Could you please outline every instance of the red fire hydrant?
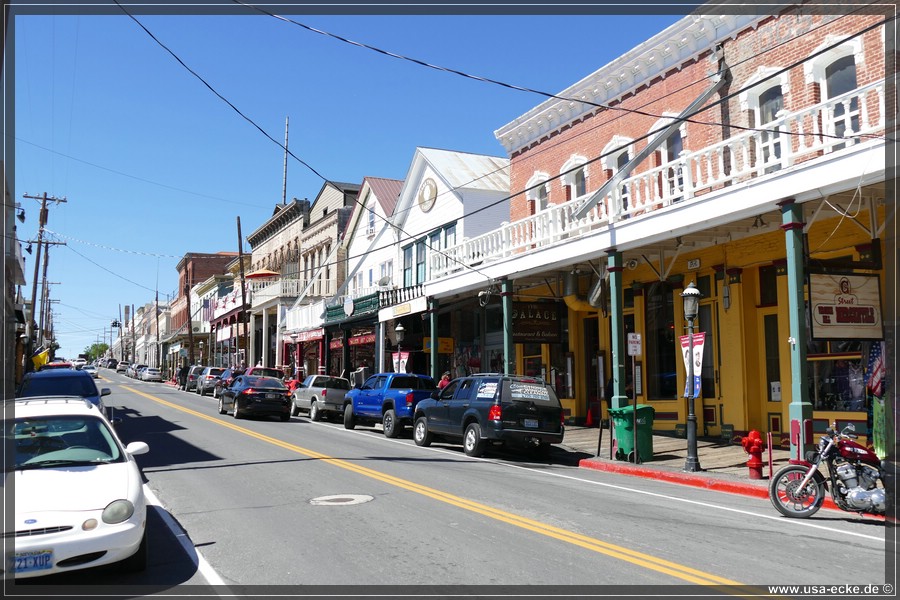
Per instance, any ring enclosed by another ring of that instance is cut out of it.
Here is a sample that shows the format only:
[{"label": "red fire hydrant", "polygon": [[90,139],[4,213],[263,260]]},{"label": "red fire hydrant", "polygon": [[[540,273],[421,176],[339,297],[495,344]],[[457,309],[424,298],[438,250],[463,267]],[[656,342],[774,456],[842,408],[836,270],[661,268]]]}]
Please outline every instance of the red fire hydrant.
[{"label": "red fire hydrant", "polygon": [[747,465],[749,469],[749,478],[755,480],[763,479],[763,474],[762,470],[763,466],[762,455],[763,442],[759,432],[755,430],[751,430],[746,437],[742,438],[741,442],[744,449],[750,456]]}]

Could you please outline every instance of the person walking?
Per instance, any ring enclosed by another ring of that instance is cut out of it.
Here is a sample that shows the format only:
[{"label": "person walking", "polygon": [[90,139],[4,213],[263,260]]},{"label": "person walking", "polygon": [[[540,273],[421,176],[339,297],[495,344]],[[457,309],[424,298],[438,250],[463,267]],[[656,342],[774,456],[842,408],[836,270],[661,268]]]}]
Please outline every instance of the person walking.
[{"label": "person walking", "polygon": [[189,369],[187,365],[183,364],[178,372],[178,387],[182,390],[186,390],[186,382]]}]

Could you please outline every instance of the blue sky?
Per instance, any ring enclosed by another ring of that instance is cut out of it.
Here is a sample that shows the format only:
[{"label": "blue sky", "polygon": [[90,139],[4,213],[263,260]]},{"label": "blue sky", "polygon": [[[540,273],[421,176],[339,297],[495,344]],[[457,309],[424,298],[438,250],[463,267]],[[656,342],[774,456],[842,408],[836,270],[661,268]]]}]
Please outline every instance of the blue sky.
[{"label": "blue sky", "polygon": [[[19,240],[36,240],[39,203],[22,195],[66,197],[67,203],[50,205],[47,229],[67,245],[51,246],[48,270],[59,354],[71,357],[101,339],[122,306],[151,302],[158,288],[161,302],[175,293],[178,261],[187,252],[237,251],[237,216],[245,236],[264,223],[282,197],[284,150],[236,113],[125,14],[98,15],[86,13],[15,17],[15,173],[11,194],[26,210],[26,222],[18,227]],[[290,120],[289,149],[327,179],[360,184],[364,176],[403,179],[417,146],[506,156],[493,132],[542,102],[544,97],[433,70],[336,40],[268,16],[135,15],[148,30],[230,102],[278,142],[284,142],[285,118]],[[437,65],[555,94],[675,23],[682,15],[315,16],[292,14],[293,20],[346,38]],[[292,157],[288,159],[287,198],[315,198],[324,181]],[[26,296],[30,301],[34,255],[26,255]]]}]

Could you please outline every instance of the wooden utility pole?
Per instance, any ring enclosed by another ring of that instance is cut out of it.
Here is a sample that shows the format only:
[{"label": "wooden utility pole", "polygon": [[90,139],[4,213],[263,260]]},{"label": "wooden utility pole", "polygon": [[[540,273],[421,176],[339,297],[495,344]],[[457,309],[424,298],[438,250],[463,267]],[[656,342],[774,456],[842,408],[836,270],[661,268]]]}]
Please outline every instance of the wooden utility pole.
[{"label": "wooden utility pole", "polygon": [[192,329],[191,305],[190,300],[190,287],[186,279],[183,288],[183,292],[186,299],[187,309],[187,326],[189,350],[189,362],[192,366],[195,364],[194,359],[194,345]]},{"label": "wooden utility pole", "polygon": [[35,317],[37,294],[37,286],[38,276],[41,259],[41,250],[43,239],[44,228],[47,222],[48,214],[47,204],[48,200],[56,202],[57,204],[68,201],[64,198],[48,197],[46,191],[41,197],[31,196],[24,193],[23,197],[37,200],[41,200],[41,207],[39,217],[39,225],[32,292],[31,303],[31,313],[26,323],[27,347],[27,351],[24,356],[25,360],[26,371],[31,370],[30,366],[32,363],[30,359],[35,349],[34,329],[36,324]]},{"label": "wooden utility pole", "polygon": [[131,346],[132,352],[132,357],[131,361],[133,365],[138,363],[136,351],[136,317],[135,308],[133,304],[131,306],[131,326],[132,342]]},{"label": "wooden utility pole", "polygon": [[244,263],[243,258],[241,226],[240,218],[238,215],[237,220],[238,248],[240,276],[241,283],[242,311],[242,320],[244,325],[245,351],[244,366],[248,366],[250,342],[249,327],[249,319],[247,311],[245,276]]}]

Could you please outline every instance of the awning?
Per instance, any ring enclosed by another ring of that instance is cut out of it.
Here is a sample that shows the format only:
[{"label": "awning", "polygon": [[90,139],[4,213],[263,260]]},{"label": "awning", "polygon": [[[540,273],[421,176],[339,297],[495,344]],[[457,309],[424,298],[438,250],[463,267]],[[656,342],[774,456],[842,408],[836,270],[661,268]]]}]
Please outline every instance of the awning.
[{"label": "awning", "polygon": [[245,275],[245,279],[258,279],[265,278],[276,277],[280,276],[280,273],[267,269],[260,269]]}]

